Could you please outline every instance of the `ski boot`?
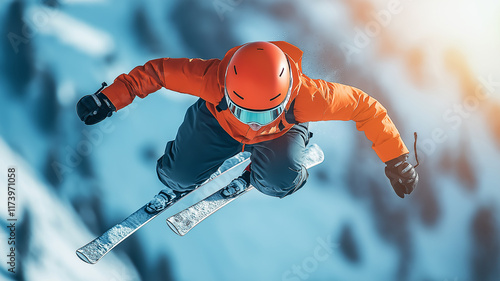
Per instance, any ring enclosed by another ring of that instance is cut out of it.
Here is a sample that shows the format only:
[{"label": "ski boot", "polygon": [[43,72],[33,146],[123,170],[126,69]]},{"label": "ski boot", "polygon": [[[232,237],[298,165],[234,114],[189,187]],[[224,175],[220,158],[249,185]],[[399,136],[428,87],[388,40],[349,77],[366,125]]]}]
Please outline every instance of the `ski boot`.
[{"label": "ski boot", "polygon": [[250,167],[250,163],[245,169],[242,175],[232,181],[226,187],[222,189],[221,194],[225,197],[227,198],[234,197],[242,193],[250,184],[250,174],[251,170]]},{"label": "ski boot", "polygon": [[164,188],[166,189],[163,189],[156,195],[154,197],[147,205],[145,210],[149,213],[156,213],[166,208],[171,205],[176,201],[178,200],[178,198],[182,196],[182,194],[173,190],[169,188]]}]

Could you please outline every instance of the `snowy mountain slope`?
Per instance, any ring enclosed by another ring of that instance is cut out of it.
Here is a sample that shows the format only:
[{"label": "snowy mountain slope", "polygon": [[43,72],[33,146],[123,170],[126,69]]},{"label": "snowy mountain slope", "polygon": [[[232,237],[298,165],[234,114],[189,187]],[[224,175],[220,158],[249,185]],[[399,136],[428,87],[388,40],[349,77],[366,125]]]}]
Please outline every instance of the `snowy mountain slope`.
[{"label": "snowy mountain slope", "polygon": [[[0,170],[5,171],[11,167],[15,167],[16,171],[16,231],[16,251],[17,263],[15,275],[7,271],[7,264],[2,262],[2,274],[10,279],[23,280],[139,280],[138,274],[129,260],[122,255],[111,254],[107,259],[97,266],[90,266],[81,262],[75,255],[75,249],[93,238],[94,234],[90,233],[79,217],[67,203],[58,199],[56,194],[34,175],[31,169],[22,158],[12,152],[2,139],[0,139]],[[6,200],[2,200],[0,204],[2,222],[6,222],[8,218]],[[10,235],[7,228],[2,227],[2,242],[6,241]],[[2,183],[7,183],[7,173],[2,173],[1,179]],[[6,243],[2,243],[2,253],[6,253],[5,249]]]}]

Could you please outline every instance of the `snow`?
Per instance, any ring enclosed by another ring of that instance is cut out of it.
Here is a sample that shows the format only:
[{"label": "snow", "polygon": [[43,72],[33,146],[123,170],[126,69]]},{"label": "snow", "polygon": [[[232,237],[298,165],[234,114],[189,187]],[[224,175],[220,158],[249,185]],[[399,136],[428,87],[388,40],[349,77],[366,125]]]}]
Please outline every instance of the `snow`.
[{"label": "snow", "polygon": [[114,44],[111,36],[110,35],[95,28],[57,10],[51,9],[44,7],[34,7],[27,11],[27,18],[33,19],[31,28],[44,34],[54,36],[61,42],[77,49],[91,56],[103,56],[110,53],[114,49]]},{"label": "snow", "polygon": [[[399,1],[404,8],[348,61],[340,46],[352,41],[390,2],[380,0],[360,1],[162,1],[104,0],[0,1],[3,35],[13,31],[22,36],[25,24],[34,30],[26,44],[21,44],[17,55],[9,42],[0,45],[1,66],[0,85],[0,182],[4,182],[6,165],[18,166],[21,190],[19,219],[27,226],[18,233],[25,246],[20,258],[24,280],[447,280],[499,280],[500,194],[498,190],[499,144],[498,123],[500,103],[498,61],[494,59],[500,44],[497,22],[500,3],[493,1]],[[163,89],[114,114],[107,122],[86,128],[77,118],[74,107],[81,96],[95,92],[103,81],[111,83],[115,77],[151,59],[162,57],[220,57],[231,47],[251,40],[287,40],[304,50],[303,67],[309,76],[356,86],[382,101],[411,151],[414,130],[418,132],[421,184],[413,194],[402,200],[396,196],[384,176],[383,166],[362,133],[356,131],[354,122],[318,122],[310,125],[314,139],[325,151],[325,162],[312,170],[307,185],[297,193],[283,200],[267,197],[254,190],[222,209],[181,238],[169,231],[165,219],[206,196],[231,179],[225,178],[191,195],[140,230],[95,265],[88,265],[78,260],[75,251],[146,203],[162,188],[155,171],[156,159],[162,155],[166,142],[173,139],[187,109],[197,98]],[[466,106],[480,85],[489,95],[464,113],[456,110],[456,106]],[[4,253],[7,230],[0,231],[0,250]],[[13,279],[2,261],[0,279]],[[52,165],[57,162],[67,168],[60,178]],[[438,129],[447,137],[442,142],[432,139]],[[213,3],[226,7],[222,21]],[[0,200],[0,209],[5,210],[5,200]],[[16,17],[16,4],[23,18]],[[324,240],[331,247],[329,252],[323,246]],[[5,221],[5,212],[0,211],[0,217]]]},{"label": "snow", "polygon": [[[17,220],[16,247],[18,275],[21,270],[26,280],[110,280],[118,277],[122,280],[138,280],[138,274],[128,259],[111,254],[107,260],[95,267],[90,267],[79,260],[75,254],[75,251],[83,241],[91,240],[94,235],[88,231],[79,217],[68,204],[60,200],[52,190],[33,174],[30,167],[19,156],[14,154],[1,138],[0,141],[0,170],[5,171],[10,167],[15,167],[18,175],[16,201],[16,216]],[[5,248],[8,234],[6,227],[2,227],[1,235],[2,241],[2,253],[6,253]],[[0,204],[2,222],[7,220],[6,200],[1,200]],[[4,261],[1,266],[5,276],[9,275],[7,265]],[[7,182],[6,173],[1,173],[1,182]],[[30,237],[28,241],[20,237]]]}]

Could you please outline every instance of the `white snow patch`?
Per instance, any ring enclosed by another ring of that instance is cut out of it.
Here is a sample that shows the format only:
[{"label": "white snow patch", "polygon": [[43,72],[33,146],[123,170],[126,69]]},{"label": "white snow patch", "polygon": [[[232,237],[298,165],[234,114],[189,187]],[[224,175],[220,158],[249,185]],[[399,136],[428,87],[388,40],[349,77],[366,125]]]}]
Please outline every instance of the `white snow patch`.
[{"label": "white snow patch", "polygon": [[63,106],[69,106],[74,102],[76,95],[76,91],[74,83],[71,81],[67,80],[58,85],[57,90],[57,98],[59,103]]},{"label": "white snow patch", "polygon": [[103,31],[95,28],[64,13],[59,10],[39,6],[35,6],[27,10],[28,22],[35,32],[38,31],[44,34],[54,36],[63,43],[73,47],[91,56],[104,56],[110,53],[114,48],[114,41],[110,35]]},{"label": "white snow patch", "polygon": [[[16,168],[16,224],[17,230],[16,245],[23,245],[27,252],[22,255],[19,251],[20,246],[16,247],[17,265],[22,264],[22,269],[26,280],[76,280],[139,280],[140,278],[133,265],[126,259],[119,260],[116,255],[110,254],[97,265],[91,266],[79,260],[74,251],[84,244],[92,240],[94,235],[88,231],[72,208],[59,200],[49,187],[40,182],[26,163],[18,155],[17,157],[0,137],[0,170],[4,172],[0,173],[0,182],[7,183],[7,169],[12,167]],[[6,200],[0,200],[0,216],[3,222],[7,220],[7,211]],[[6,228],[2,227],[0,237],[6,237]],[[21,241],[22,237],[29,237],[27,241]],[[6,270],[6,263],[2,263],[2,268]],[[18,232],[23,225],[23,233]]]}]

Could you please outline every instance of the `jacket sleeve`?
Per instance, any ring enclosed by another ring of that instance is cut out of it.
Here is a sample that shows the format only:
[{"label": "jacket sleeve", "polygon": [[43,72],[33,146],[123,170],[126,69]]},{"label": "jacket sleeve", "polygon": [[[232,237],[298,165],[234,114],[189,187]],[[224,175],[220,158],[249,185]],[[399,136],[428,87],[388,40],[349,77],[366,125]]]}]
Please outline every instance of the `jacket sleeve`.
[{"label": "jacket sleeve", "polygon": [[408,152],[407,148],[402,140],[398,131],[394,124],[388,115],[386,109],[375,99],[358,89],[350,86],[313,79],[303,76],[302,81],[301,89],[298,96],[295,110],[296,120],[300,122],[336,120],[351,120],[355,121],[357,130],[363,131],[368,139],[373,143],[372,147],[382,161],[386,162]]},{"label": "jacket sleeve", "polygon": [[[117,77],[113,83],[102,91],[111,101],[118,110],[130,104],[136,96],[143,98],[163,87],[175,91],[193,95],[210,100],[210,97],[206,96],[210,92],[205,89],[216,80],[217,67],[220,61],[217,59],[208,60],[180,58],[163,58],[149,61],[145,65],[136,67],[128,74],[123,74]],[[207,79],[211,77],[215,79]]]}]

